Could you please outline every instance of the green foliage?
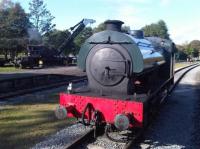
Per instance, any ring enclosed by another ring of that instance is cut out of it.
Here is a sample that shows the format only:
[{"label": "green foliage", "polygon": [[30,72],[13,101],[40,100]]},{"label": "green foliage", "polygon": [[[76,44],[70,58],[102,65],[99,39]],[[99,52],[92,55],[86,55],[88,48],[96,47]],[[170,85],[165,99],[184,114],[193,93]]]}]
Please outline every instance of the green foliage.
[{"label": "green foliage", "polygon": [[93,29],[93,33],[101,32],[101,31],[105,30],[105,27],[104,23],[100,23],[98,26]]},{"label": "green foliage", "polygon": [[194,48],[193,47],[192,57],[196,57],[194,58],[199,57],[199,50],[198,50]]},{"label": "green foliage", "polygon": [[[43,41],[44,45],[50,47],[52,49],[58,50],[58,49],[63,42],[67,39],[70,34],[70,32],[68,30],[64,31],[56,30],[54,30],[50,32],[45,34],[43,37]],[[64,48],[63,46],[64,52],[67,56],[70,53],[77,54],[81,46],[85,41],[88,38],[93,34],[92,29],[91,27],[86,27],[75,39],[73,42],[67,45],[66,44]]]},{"label": "green foliage", "polygon": [[199,50],[200,50],[200,41],[198,40],[194,40],[190,42],[190,46],[193,48],[195,48]]},{"label": "green foliage", "polygon": [[30,26],[30,23],[27,15],[24,10],[19,3],[12,3],[11,1],[5,0],[1,2],[0,5],[2,9],[0,9],[0,23],[1,21],[0,30],[0,51],[1,53],[5,53],[5,57],[7,57],[7,54],[9,50],[12,53],[18,50],[24,49],[26,44],[28,40],[28,37],[27,30]]},{"label": "green foliage", "polygon": [[178,50],[175,55],[175,59],[178,60],[187,60],[187,56],[188,57],[186,53],[183,51]]},{"label": "green foliage", "polygon": [[131,31],[130,27],[131,26],[122,26],[122,32],[129,33],[130,29]]},{"label": "green foliage", "polygon": [[193,48],[192,48],[189,46],[184,50],[187,55],[190,56],[191,56],[193,52]]},{"label": "green foliage", "polygon": [[51,14],[46,8],[46,6],[43,2],[43,0],[32,0],[29,4],[30,8],[29,6],[30,14],[30,19],[33,24],[34,27],[43,35],[48,32],[52,30],[55,26],[55,24],[52,24],[52,22],[54,18]]},{"label": "green foliage", "polygon": [[168,29],[166,23],[162,20],[158,21],[157,23],[153,23],[149,25],[147,25],[141,29],[144,31],[144,35],[147,36],[153,36],[160,37],[166,39],[170,39],[168,32]]},{"label": "green foliage", "polygon": [[86,40],[87,39],[91,36],[92,36],[93,32],[92,28],[91,27],[87,27],[75,38],[74,43],[74,48],[72,52],[72,53],[76,55],[76,53],[77,55],[79,51],[81,47],[81,46]]},{"label": "green foliage", "polygon": [[91,27],[87,27],[75,38],[74,42],[77,46],[79,49],[81,46],[85,41],[87,39],[93,34],[92,28]]},{"label": "green foliage", "polygon": [[15,4],[12,3],[9,8],[8,5],[6,9],[0,9],[0,23],[1,21],[0,29],[1,35],[0,33],[0,38],[11,38],[26,37],[27,35],[27,29],[30,25],[30,23],[27,15],[24,10],[20,5],[19,3],[15,3]]},{"label": "green foliage", "polygon": [[[58,53],[57,49],[58,51],[60,47],[70,35],[70,32],[67,30],[63,31],[54,29],[53,31],[52,29],[52,31],[48,33],[43,36],[43,44],[51,49],[56,50]],[[75,53],[76,50],[79,50],[77,46],[77,45],[73,44],[75,43],[73,42],[69,44],[64,46],[64,47],[61,48],[65,50],[62,52],[66,55],[70,54],[71,53]]]},{"label": "green foliage", "polygon": [[9,8],[12,7],[13,7],[14,3],[10,0],[1,0],[0,3],[0,10],[3,10],[4,8],[4,10]]},{"label": "green foliage", "polygon": [[179,56],[183,56],[185,59],[185,54],[186,56],[186,58],[195,58],[199,57],[200,47],[200,41],[198,40],[194,40],[189,43],[187,43],[187,42],[182,45],[177,46],[178,50],[178,54],[177,59],[181,59],[182,57]]},{"label": "green foliage", "polygon": [[63,31],[62,31],[54,29],[53,31],[52,29],[52,31],[48,33],[43,36],[43,44],[46,46],[50,47],[52,49],[58,49],[59,47],[65,40],[70,34],[68,31],[69,30]]}]

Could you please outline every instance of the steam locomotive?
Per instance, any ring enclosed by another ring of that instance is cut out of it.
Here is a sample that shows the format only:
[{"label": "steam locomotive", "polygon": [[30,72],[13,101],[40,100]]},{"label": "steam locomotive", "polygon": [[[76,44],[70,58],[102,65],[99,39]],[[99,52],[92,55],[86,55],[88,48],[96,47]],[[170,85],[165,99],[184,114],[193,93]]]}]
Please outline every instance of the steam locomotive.
[{"label": "steam locomotive", "polygon": [[[134,128],[143,128],[148,122],[148,117],[152,107],[154,107],[161,102],[161,96],[166,93],[174,81],[174,45],[172,41],[156,37],[144,37],[143,32],[140,30],[132,31],[129,33],[122,32],[121,27],[124,22],[117,20],[109,20],[105,22],[106,30],[92,35],[81,47],[78,58],[78,67],[87,73],[88,82],[87,86],[76,89],[73,88],[73,84],[69,84],[68,89],[68,93],[60,93],[60,103],[55,112],[56,116],[60,119],[68,117],[73,117],[80,118],[82,123],[86,125],[90,125],[105,124],[110,125],[117,130],[122,131]],[[161,93],[151,98],[155,92],[159,87],[163,88]]]}]

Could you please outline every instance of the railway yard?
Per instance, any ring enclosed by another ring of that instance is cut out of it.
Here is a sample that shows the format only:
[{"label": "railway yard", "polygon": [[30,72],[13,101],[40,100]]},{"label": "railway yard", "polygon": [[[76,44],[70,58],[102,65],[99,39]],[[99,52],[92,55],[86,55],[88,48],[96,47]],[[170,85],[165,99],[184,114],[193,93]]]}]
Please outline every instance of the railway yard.
[{"label": "railway yard", "polygon": [[[0,106],[0,149],[200,149],[200,54],[199,23],[197,18],[199,2],[171,2],[171,0],[149,1],[145,0],[139,1],[108,1],[104,0],[96,1],[66,1],[58,2],[39,0],[0,0]],[[157,22],[149,22],[157,20]]]},{"label": "railway yard", "polygon": [[[45,59],[41,60],[36,59],[37,68],[35,68],[34,62],[26,58],[19,63],[19,67],[24,68],[26,66],[32,69],[25,69],[14,72],[5,72],[0,74],[0,116],[0,148],[39,149],[47,148],[52,149],[62,148],[66,149],[81,148],[86,148],[93,149],[100,148],[104,149],[156,148],[178,148],[189,147],[193,148],[198,145],[198,131],[197,133],[198,125],[193,109],[197,109],[198,95],[196,94],[194,84],[198,78],[199,63],[186,63],[187,66],[178,69],[174,71],[175,63],[175,54],[176,48],[174,43],[170,40],[154,36],[145,38],[142,30],[138,30],[128,33],[123,33],[122,28],[123,21],[117,20],[108,20],[104,22],[105,30],[101,32],[96,33],[89,37],[81,47],[77,59],[77,66],[53,67],[47,67],[42,65]],[[64,44],[70,43],[87,24],[95,21],[90,19],[84,19],[74,27],[77,27]],[[184,80],[180,83],[182,78],[187,78]],[[48,59],[50,64],[53,60]],[[59,49],[59,53],[63,51]]]},{"label": "railway yard", "polygon": [[[55,119],[54,112],[55,108],[58,104],[58,94],[61,92],[66,92],[68,79],[64,84],[61,84],[56,87],[41,89],[33,92],[25,93],[21,95],[13,95],[11,98],[1,99],[0,106],[0,112],[1,116],[0,121],[0,148],[31,148],[36,149],[49,148],[87,148],[91,149],[96,148],[114,149],[121,148],[140,148],[145,149],[149,148],[164,149],[172,148],[176,149],[187,148],[199,148],[200,144],[199,119],[199,114],[200,112],[199,107],[200,103],[199,100],[200,66],[196,66],[192,69],[190,67],[177,71],[175,75],[175,83],[185,73],[184,77],[180,81],[158,110],[154,119],[148,128],[145,130],[137,143],[118,143],[111,141],[104,136],[106,135],[97,135],[97,139],[93,139],[93,128],[84,126],[81,124],[76,124],[76,120],[72,118],[61,120]],[[73,66],[66,68],[62,67],[37,70],[25,70],[25,72],[9,73],[9,79],[18,76],[23,75],[23,78],[27,74],[30,76],[45,74],[59,74],[79,77],[86,75]],[[84,79],[75,83],[77,87],[85,84]],[[85,132],[87,135],[87,139],[79,140],[80,137],[84,138]],[[6,75],[2,73],[2,77],[3,79]],[[71,80],[77,80],[76,77]],[[178,65],[178,67],[182,67],[182,65]],[[86,132],[90,132],[89,136]]]}]

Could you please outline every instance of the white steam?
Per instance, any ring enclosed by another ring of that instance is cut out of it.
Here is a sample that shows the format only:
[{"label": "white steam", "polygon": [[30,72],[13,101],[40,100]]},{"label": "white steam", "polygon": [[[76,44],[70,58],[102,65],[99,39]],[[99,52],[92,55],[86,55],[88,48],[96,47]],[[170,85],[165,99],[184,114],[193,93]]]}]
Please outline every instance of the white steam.
[{"label": "white steam", "polygon": [[36,28],[30,28],[28,29],[29,41],[31,41],[32,40],[40,42],[41,40],[42,42],[42,38],[41,35]]}]

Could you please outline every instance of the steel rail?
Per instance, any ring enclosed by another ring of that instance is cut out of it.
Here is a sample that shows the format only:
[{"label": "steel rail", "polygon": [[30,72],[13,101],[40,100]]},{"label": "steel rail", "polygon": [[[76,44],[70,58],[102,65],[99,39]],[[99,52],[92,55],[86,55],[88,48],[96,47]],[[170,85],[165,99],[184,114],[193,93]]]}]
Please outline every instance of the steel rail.
[{"label": "steel rail", "polygon": [[78,147],[80,147],[81,144],[92,139],[94,139],[94,133],[95,129],[93,128],[87,132],[72,142],[64,147],[64,149],[74,149]]},{"label": "steel rail", "polygon": [[184,67],[179,68],[174,71],[176,73],[182,70],[190,67],[196,65],[200,64],[199,63],[195,63]]},{"label": "steel rail", "polygon": [[[170,94],[172,92],[177,85],[185,75],[187,73],[191,70],[199,66],[200,66],[200,64],[194,64],[196,65],[192,65],[191,68],[187,67],[184,69],[188,68],[188,70],[187,70],[179,77],[170,90]],[[183,68],[182,70],[184,70]],[[179,71],[178,70],[178,72],[179,72]],[[177,73],[177,72],[176,71],[176,73]]]},{"label": "steel rail", "polygon": [[[67,85],[67,83],[71,82],[74,83],[80,82],[86,80],[86,77],[84,76],[80,77],[74,77],[63,79],[53,83],[45,85],[39,86],[33,86],[33,88],[28,88],[20,90],[15,91],[2,94],[0,94],[0,100],[7,100],[7,98],[13,97],[29,93],[34,93],[34,92],[46,90],[62,86]],[[29,77],[25,77],[26,80],[28,78],[33,79],[30,77],[37,77],[35,76],[31,76]],[[24,79],[22,78],[21,78],[19,79]]]}]

